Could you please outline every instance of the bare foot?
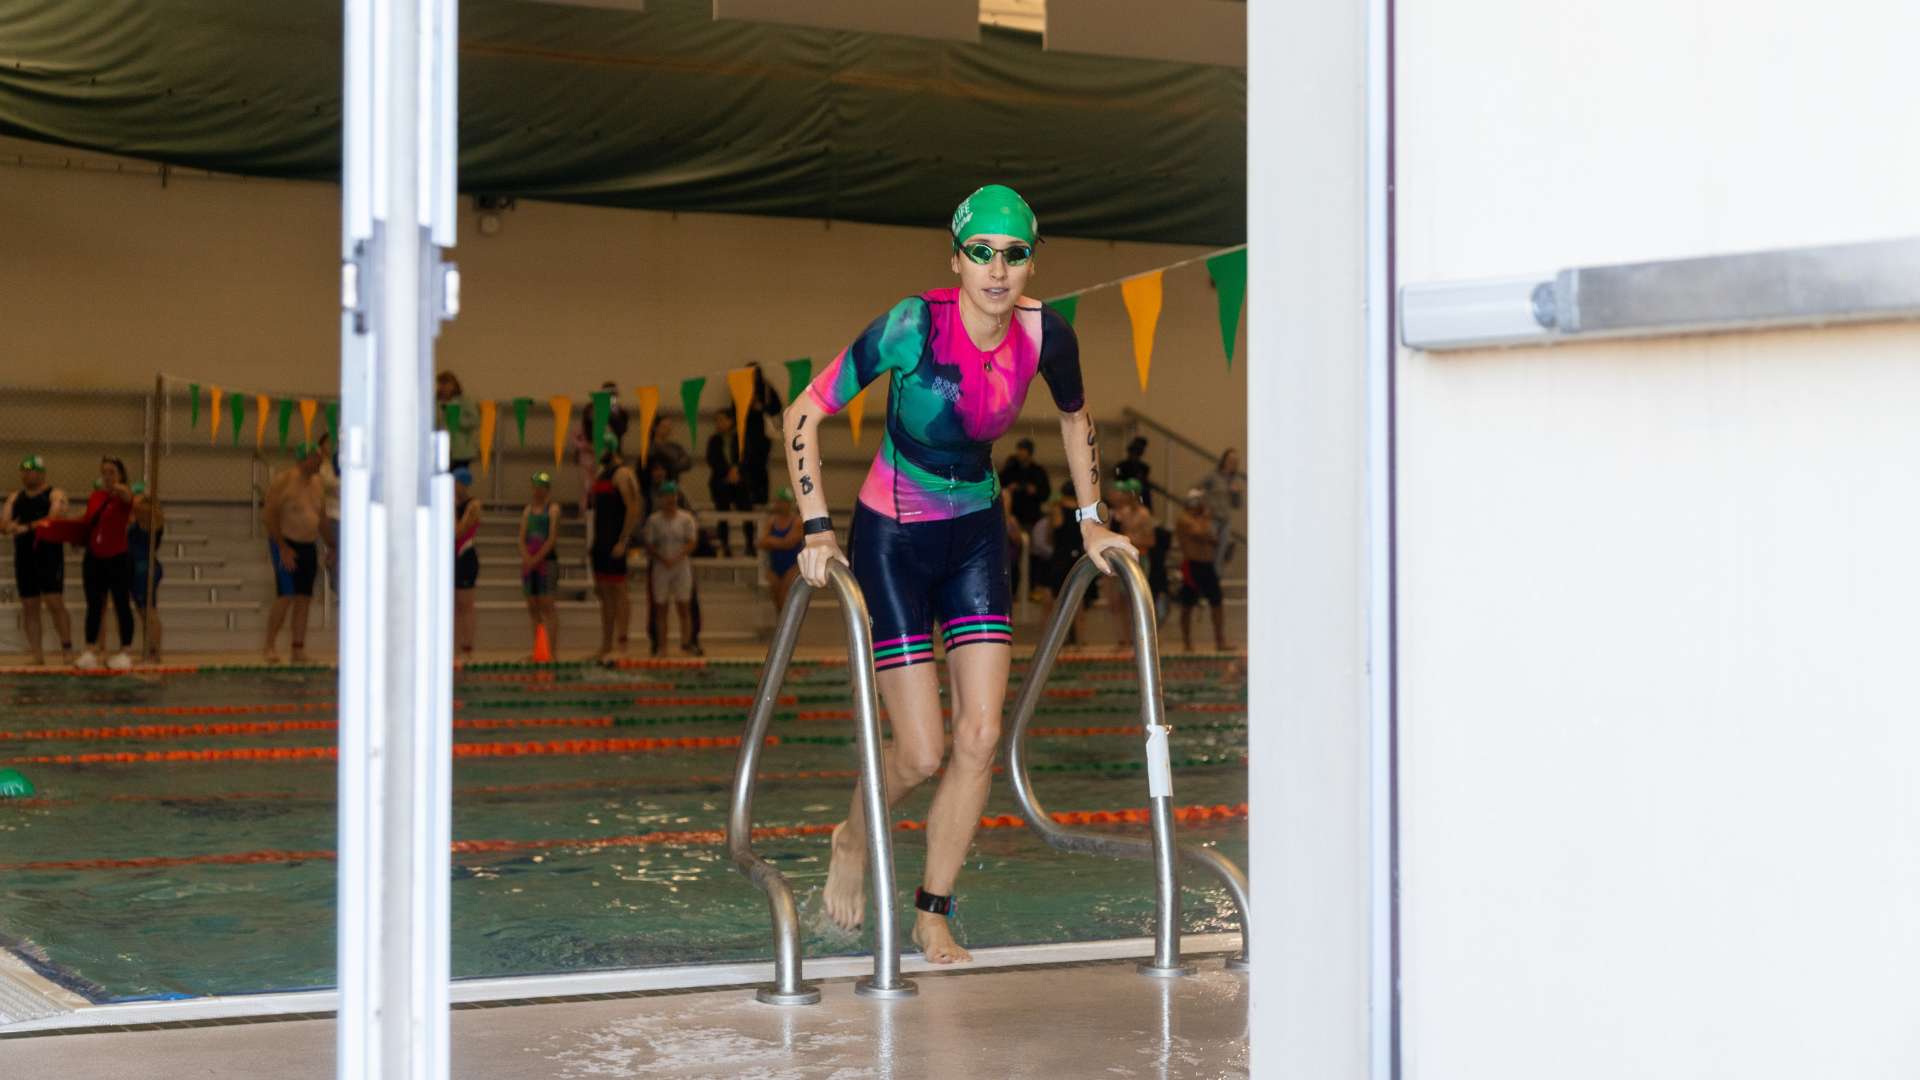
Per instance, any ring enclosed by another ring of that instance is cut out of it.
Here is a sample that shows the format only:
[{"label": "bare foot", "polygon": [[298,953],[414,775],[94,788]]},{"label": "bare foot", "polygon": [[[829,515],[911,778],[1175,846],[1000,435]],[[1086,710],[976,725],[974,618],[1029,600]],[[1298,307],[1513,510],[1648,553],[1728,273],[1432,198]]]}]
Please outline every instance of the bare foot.
[{"label": "bare foot", "polygon": [[31,655],[30,662],[30,666],[35,667],[42,667],[46,666],[46,660],[43,653],[36,652]]},{"label": "bare foot", "polygon": [[911,939],[920,947],[927,962],[935,964],[967,963],[972,961],[972,955],[954,940],[947,917],[919,910]]},{"label": "bare foot", "polygon": [[848,930],[856,929],[862,925],[866,900],[864,888],[865,850],[846,839],[847,824],[843,822],[834,828],[832,835],[832,853],[823,898],[827,916],[835,925]]},{"label": "bare foot", "polygon": [[296,664],[305,664],[309,662],[308,657],[303,648],[295,647],[290,654],[291,663]]},{"label": "bare foot", "polygon": [[263,662],[268,665],[272,665],[276,666],[282,663],[279,655],[276,650],[270,648],[263,653]]}]

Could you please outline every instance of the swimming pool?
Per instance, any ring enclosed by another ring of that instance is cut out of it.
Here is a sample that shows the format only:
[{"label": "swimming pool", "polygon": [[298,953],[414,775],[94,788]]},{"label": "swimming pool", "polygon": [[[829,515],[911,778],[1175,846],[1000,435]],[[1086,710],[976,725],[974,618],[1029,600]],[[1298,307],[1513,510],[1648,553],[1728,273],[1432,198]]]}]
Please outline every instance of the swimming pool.
[{"label": "swimming pool", "polygon": [[[39,789],[30,800],[0,800],[0,942],[61,983],[98,1002],[320,987],[333,983],[335,675],[330,671],[201,670],[125,677],[0,676],[0,762],[24,771]],[[469,670],[457,678],[452,963],[457,978],[770,958],[766,901],[729,863],[721,839],[737,738],[759,666],[720,661],[656,667]],[[973,947],[1131,937],[1149,933],[1153,882],[1148,864],[1063,855],[1006,821],[980,832],[961,884],[960,937]],[[802,903],[807,956],[863,952],[866,940],[822,924],[815,894],[825,875],[828,837],[814,830],[844,814],[856,767],[846,670],[839,664],[795,664],[755,801],[755,826],[791,832],[756,841],[756,848],[788,874]],[[1078,661],[1057,667],[1034,727],[1035,787],[1053,812],[1118,810],[1146,805],[1132,670],[1120,662]],[[1210,808],[1180,831],[1245,863],[1245,679],[1239,661],[1172,659],[1164,666],[1169,719],[1175,726],[1175,804]],[[1184,920],[1188,932],[1237,929],[1226,893],[1207,885],[1185,891]],[[896,832],[897,879],[908,893],[921,872],[923,833]],[[931,785],[902,804],[895,819],[924,819]],[[1015,813],[1004,781],[996,781],[988,817]]]}]

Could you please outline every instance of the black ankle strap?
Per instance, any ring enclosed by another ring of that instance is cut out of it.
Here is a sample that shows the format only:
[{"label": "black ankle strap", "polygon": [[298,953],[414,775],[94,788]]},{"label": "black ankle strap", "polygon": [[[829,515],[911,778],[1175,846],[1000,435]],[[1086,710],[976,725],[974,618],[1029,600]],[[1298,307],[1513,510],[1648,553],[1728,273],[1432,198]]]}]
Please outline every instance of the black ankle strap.
[{"label": "black ankle strap", "polygon": [[957,913],[957,900],[951,895],[945,896],[929,893],[922,888],[916,887],[915,906],[919,910],[951,918]]}]

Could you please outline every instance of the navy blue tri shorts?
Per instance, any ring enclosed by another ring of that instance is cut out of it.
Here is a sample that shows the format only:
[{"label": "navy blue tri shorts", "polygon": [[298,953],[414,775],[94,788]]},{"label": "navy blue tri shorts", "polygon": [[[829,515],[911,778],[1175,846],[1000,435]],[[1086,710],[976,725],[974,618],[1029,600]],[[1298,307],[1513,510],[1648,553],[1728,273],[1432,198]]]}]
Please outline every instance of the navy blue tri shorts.
[{"label": "navy blue tri shorts", "polygon": [[876,672],[933,660],[932,634],[937,629],[947,650],[978,643],[1011,646],[1011,594],[1004,515],[997,506],[952,519],[903,523],[857,503],[849,535],[849,565],[861,587],[871,616]]}]

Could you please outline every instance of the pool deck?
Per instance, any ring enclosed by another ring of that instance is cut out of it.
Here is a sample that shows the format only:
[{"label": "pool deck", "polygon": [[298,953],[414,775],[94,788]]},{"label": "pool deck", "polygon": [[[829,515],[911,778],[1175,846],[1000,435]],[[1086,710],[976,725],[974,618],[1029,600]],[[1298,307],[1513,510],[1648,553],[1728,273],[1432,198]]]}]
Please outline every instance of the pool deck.
[{"label": "pool deck", "polygon": [[[755,1078],[761,1080],[888,1078],[1207,1078],[1248,1076],[1248,996],[1246,975],[1224,971],[1218,959],[1201,959],[1190,978],[1167,980],[1139,976],[1130,960],[1031,968],[915,973],[919,996],[887,1003],[856,997],[850,978],[825,981],[822,1004],[792,1009],[761,1005],[744,989],[678,992],[456,1010],[452,1016],[453,1075],[464,1080],[563,1080],[575,1077]],[[334,1023],[329,1019],[281,1020],[240,1024],[48,1035],[0,1041],[0,1070],[11,1076],[58,1076],[66,1080],[207,1078],[211,1080],[323,1080],[334,1076]]]}]

